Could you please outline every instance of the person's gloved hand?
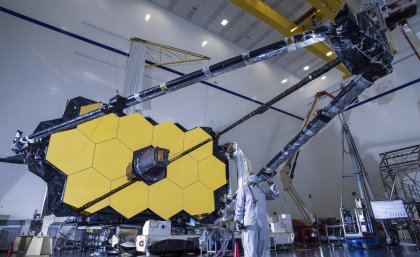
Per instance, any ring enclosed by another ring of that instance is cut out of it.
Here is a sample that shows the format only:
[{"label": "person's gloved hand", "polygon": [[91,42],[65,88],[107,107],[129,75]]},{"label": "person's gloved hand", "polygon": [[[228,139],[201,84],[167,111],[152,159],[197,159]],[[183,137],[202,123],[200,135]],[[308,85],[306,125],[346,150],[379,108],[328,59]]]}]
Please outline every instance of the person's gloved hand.
[{"label": "person's gloved hand", "polygon": [[237,231],[240,231],[246,229],[246,226],[242,223],[238,224],[237,225]]},{"label": "person's gloved hand", "polygon": [[237,220],[236,222],[235,220],[236,226],[236,231],[240,231],[244,229],[245,229],[245,228],[244,224]]}]

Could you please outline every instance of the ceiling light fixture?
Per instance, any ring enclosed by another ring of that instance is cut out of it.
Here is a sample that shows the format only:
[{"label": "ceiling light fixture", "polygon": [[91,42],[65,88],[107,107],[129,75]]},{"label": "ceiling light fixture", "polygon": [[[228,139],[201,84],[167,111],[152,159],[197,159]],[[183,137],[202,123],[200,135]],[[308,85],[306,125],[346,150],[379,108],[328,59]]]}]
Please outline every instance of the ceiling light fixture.
[{"label": "ceiling light fixture", "polygon": [[326,56],[330,56],[334,53],[331,51],[330,51],[326,53]]},{"label": "ceiling light fixture", "polygon": [[281,82],[281,84],[287,83],[288,79],[283,79]]},{"label": "ceiling light fixture", "polygon": [[298,27],[297,26],[293,28],[290,30],[290,32],[294,32]]},{"label": "ceiling light fixture", "polygon": [[150,14],[146,14],[145,19],[147,21],[149,21],[151,17],[151,15]]},{"label": "ceiling light fixture", "polygon": [[201,45],[203,46],[201,47],[205,47],[206,46],[208,42],[207,41],[203,41]]},{"label": "ceiling light fixture", "polygon": [[322,76],[321,79],[321,80],[325,80],[326,78],[326,76]]},{"label": "ceiling light fixture", "polygon": [[223,26],[226,26],[228,24],[228,20],[227,19],[223,19],[221,22],[222,27]]},{"label": "ceiling light fixture", "polygon": [[307,70],[311,67],[308,66],[306,66],[302,69],[306,71]]}]

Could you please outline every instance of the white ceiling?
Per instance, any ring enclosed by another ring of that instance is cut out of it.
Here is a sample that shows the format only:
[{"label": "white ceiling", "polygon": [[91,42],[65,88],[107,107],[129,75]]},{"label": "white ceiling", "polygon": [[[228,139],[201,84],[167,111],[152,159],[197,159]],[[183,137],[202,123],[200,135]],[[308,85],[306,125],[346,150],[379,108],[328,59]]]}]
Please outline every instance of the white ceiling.
[{"label": "white ceiling", "polygon": [[[229,1],[223,0],[174,0],[170,1],[164,0],[149,0],[150,2],[167,10],[229,41],[245,49],[250,50],[258,48],[280,40],[284,37],[281,33],[257,19],[252,15],[244,11]],[[294,75],[300,79],[313,70],[322,66],[325,62],[313,54],[305,50],[300,50],[276,58],[271,61]],[[265,3],[291,21],[295,22],[306,13],[313,8],[306,0],[266,0]],[[219,23],[226,18],[229,22],[225,27]],[[311,70],[305,71],[302,69],[306,65],[310,66]]]},{"label": "white ceiling", "polygon": [[[148,0],[148,1],[173,13],[245,49],[252,50],[275,42],[281,40],[284,36],[276,30],[264,23],[227,0]],[[300,79],[307,75],[310,72],[322,66],[325,62],[317,56],[306,50],[300,50],[280,56],[269,60]],[[295,22],[314,8],[305,0],[262,0],[264,3],[284,16],[290,21]],[[341,0],[348,4],[351,8],[356,10],[368,3],[370,0]],[[229,22],[225,27],[219,23],[226,18]],[[420,26],[416,24],[411,24],[416,32]],[[307,65],[311,68],[305,72],[302,68]]]}]

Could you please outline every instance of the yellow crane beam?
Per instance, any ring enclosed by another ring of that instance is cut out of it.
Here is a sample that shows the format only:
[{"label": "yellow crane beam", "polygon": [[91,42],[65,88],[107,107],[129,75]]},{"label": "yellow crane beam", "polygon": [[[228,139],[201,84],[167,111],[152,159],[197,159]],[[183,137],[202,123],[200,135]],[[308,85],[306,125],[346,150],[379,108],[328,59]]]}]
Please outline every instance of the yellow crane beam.
[{"label": "yellow crane beam", "polygon": [[[307,28],[304,29],[303,26],[306,26],[310,19],[308,19],[301,24],[296,24],[290,21],[285,17],[265,4],[265,3],[260,0],[229,0],[234,4],[254,16],[258,19],[275,29],[285,36],[291,36],[305,31]],[[307,47],[305,48],[322,59],[328,62],[336,58],[335,54],[328,46],[321,42]],[[347,70],[343,64],[341,64],[336,68],[344,73],[344,77],[348,77],[352,74]],[[331,51],[333,53],[327,56]],[[321,15],[317,13],[316,15]]]},{"label": "yellow crane beam", "polygon": [[341,9],[343,4],[340,0],[306,0],[306,1],[318,10],[329,20],[333,22],[335,17]]}]

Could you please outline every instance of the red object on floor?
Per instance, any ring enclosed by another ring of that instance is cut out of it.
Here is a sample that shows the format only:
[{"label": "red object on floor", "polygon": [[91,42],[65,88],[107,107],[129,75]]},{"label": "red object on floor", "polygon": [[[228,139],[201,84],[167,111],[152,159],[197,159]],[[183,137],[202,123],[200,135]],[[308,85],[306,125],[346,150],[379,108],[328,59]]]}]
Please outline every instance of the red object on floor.
[{"label": "red object on floor", "polygon": [[11,256],[11,255],[13,251],[13,242],[9,245],[8,249],[6,257],[7,255],[7,257]]},{"label": "red object on floor", "polygon": [[239,243],[237,242],[235,242],[234,247],[234,252],[233,257],[240,257],[240,252]]}]

